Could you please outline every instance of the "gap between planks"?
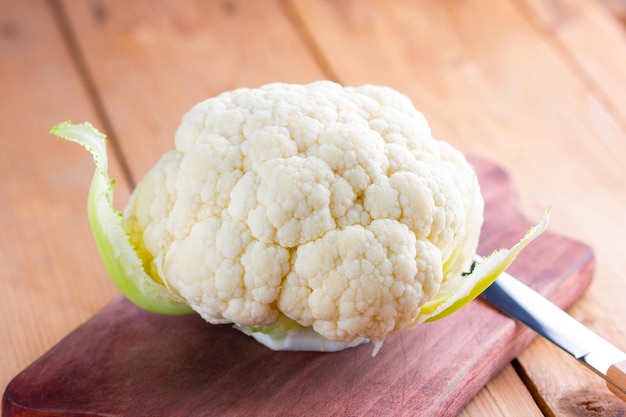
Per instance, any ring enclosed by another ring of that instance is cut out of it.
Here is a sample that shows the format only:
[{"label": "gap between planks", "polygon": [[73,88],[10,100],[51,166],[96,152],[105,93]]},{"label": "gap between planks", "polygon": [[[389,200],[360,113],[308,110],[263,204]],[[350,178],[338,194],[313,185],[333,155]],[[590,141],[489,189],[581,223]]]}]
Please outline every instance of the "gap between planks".
[{"label": "gap between planks", "polygon": [[[509,0],[518,11],[520,15],[532,29],[541,35],[546,43],[562,61],[564,65],[571,73],[573,77],[579,81],[582,87],[596,98],[600,104],[610,114],[621,129],[626,132],[626,120],[622,117],[619,105],[612,99],[611,94],[605,90],[596,78],[585,66],[571,49],[567,42],[563,40],[554,26],[549,21],[545,21],[545,16],[534,5],[534,0]],[[604,8],[618,26],[623,26],[626,18],[626,7],[619,7],[614,4],[606,4],[601,0],[592,0],[593,7]],[[607,3],[616,3],[612,0]]]},{"label": "gap between planks", "polygon": [[309,29],[303,17],[293,5],[291,0],[277,0],[278,5],[283,11],[288,21],[293,25],[294,29],[298,34],[307,48],[327,79],[342,84],[339,76],[333,68],[322,49]]},{"label": "gap between planks", "polygon": [[51,10],[54,19],[58,27],[64,43],[67,48],[72,61],[87,92],[87,94],[94,107],[96,114],[100,118],[110,151],[118,161],[124,181],[126,182],[131,190],[135,188],[136,184],[129,166],[120,146],[119,141],[104,105],[103,100],[78,44],[76,40],[76,35],[72,28],[64,7],[59,0],[48,0],[48,4]]},{"label": "gap between planks", "polygon": [[545,398],[541,395],[540,391],[535,383],[531,377],[517,358],[512,361],[511,365],[522,382],[527,388],[532,398],[535,402],[539,408],[546,417],[556,417]]}]

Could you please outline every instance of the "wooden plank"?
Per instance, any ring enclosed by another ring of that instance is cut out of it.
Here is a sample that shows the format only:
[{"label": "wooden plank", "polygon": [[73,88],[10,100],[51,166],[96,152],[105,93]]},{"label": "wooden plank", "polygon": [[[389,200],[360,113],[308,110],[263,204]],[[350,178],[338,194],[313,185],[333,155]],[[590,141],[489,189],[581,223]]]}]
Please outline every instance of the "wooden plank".
[{"label": "wooden plank", "polygon": [[[550,2],[531,0],[520,0],[519,2],[535,26],[553,42],[565,61],[570,61],[572,72],[595,93],[622,126],[626,126],[626,33],[624,29],[624,19],[626,8],[624,4],[606,0],[562,0]],[[615,415],[625,410],[624,403],[607,391],[603,381],[590,375],[589,370],[579,368],[575,361],[544,341],[537,341],[529,350],[519,357],[520,366],[539,397],[544,410],[554,410],[557,415],[564,414],[585,415],[592,411],[608,415]],[[614,293],[614,289],[607,286],[591,294],[571,311],[578,319],[596,322],[596,330],[608,339],[626,346],[625,334],[626,328],[618,317],[622,317],[626,310],[615,311],[608,317],[602,313],[591,316],[585,311],[598,311],[598,306],[606,306],[608,296]],[[571,375],[557,384],[554,380],[543,378],[546,364],[550,364],[556,374]],[[613,272],[616,279],[620,276],[621,268],[617,267]],[[614,300],[617,305],[623,306],[622,301]],[[585,381],[584,385],[572,382]]]},{"label": "wooden plank", "polygon": [[[589,82],[546,34],[532,23],[519,5],[508,1],[421,2],[399,1],[390,6],[387,2],[374,0],[330,2],[302,0],[290,2],[292,12],[306,23],[305,29],[341,82],[349,84],[375,83],[389,85],[408,94],[431,122],[435,136],[447,140],[467,152],[488,155],[508,168],[518,183],[522,211],[536,217],[548,204],[553,206],[551,229],[590,243],[598,255],[597,279],[586,297],[590,302],[575,309],[577,317],[596,329],[603,323],[605,335],[622,347],[626,344],[625,324],[618,318],[626,316],[626,308],[621,299],[626,287],[619,259],[623,259],[623,237],[626,233],[626,219],[623,215],[626,199],[624,179],[626,168],[620,157],[626,152],[626,137],[623,120],[597,91],[589,91]],[[563,378],[559,365],[537,368],[532,380],[546,382]],[[580,389],[598,389],[596,376],[583,373],[583,378],[571,381]],[[601,43],[605,35],[597,30],[593,42]],[[542,390],[539,397],[552,395]],[[614,312],[609,316],[603,313],[608,309]],[[531,350],[527,358],[536,357]]]},{"label": "wooden plank", "polygon": [[495,376],[485,388],[479,392],[477,396],[459,413],[459,417],[488,417],[511,416],[539,417],[544,415],[534,401],[530,394],[524,387],[520,387],[519,377],[511,364],[506,366],[499,374]]},{"label": "wooden plank", "polygon": [[[597,377],[588,369],[582,366],[574,359],[545,340],[538,339],[525,351],[519,357],[520,365],[529,386],[538,400],[540,407],[547,415],[564,416],[615,416],[624,415],[626,408],[625,403],[608,390],[602,378]],[[547,378],[539,376],[549,368],[550,374],[559,373],[563,377],[559,379]],[[584,380],[584,384],[579,383]]]},{"label": "wooden plank", "polygon": [[[165,317],[142,311],[120,297],[23,372],[10,385],[3,399],[7,417],[34,416],[135,416],[140,409],[142,415],[229,416],[245,415],[416,416],[443,417],[456,415],[475,394],[533,339],[532,332],[500,314],[481,300],[471,303],[460,312],[437,322],[425,324],[415,329],[388,337],[378,355],[372,358],[372,344],[335,353],[297,352],[273,352],[228,326],[208,326],[199,316]],[[530,245],[510,269],[524,281],[563,307],[571,305],[589,284],[595,260],[587,246],[547,232]],[[480,250],[486,252],[517,242],[531,225],[517,212],[510,180],[502,170],[487,161],[474,159],[474,163],[485,195],[487,215],[498,211],[501,216],[488,216],[481,233]],[[515,397],[515,416],[525,410],[537,414],[527,391],[514,392],[516,377],[509,371],[504,375],[505,384],[498,377],[491,387],[505,386],[509,395],[503,396],[500,389],[487,401],[474,403],[469,412],[506,412],[512,408],[507,402]]]},{"label": "wooden plank", "polygon": [[565,60],[570,60],[572,69],[587,86],[598,95],[606,107],[616,114],[618,120],[626,125],[626,52],[626,34],[624,27],[626,12],[626,5],[607,0],[561,0],[548,2],[540,0],[516,0],[524,9],[533,23],[555,43],[555,48],[561,51]]},{"label": "wooden plank", "polygon": [[[93,169],[91,158],[81,149],[53,138],[48,132],[56,123],[69,119],[88,119],[100,124],[66,47],[47,3],[34,0],[17,1],[1,0],[0,5],[0,176],[0,278],[2,285],[0,298],[0,392],[14,375],[105,304],[117,293],[103,268],[92,240],[84,208]],[[122,180],[119,186],[120,192],[128,192]],[[113,161],[113,172],[119,173],[118,165]]]},{"label": "wooden plank", "polygon": [[239,0],[223,1],[168,0],[157,2],[143,0],[130,2],[105,1],[93,2],[79,2],[67,1],[63,3],[77,41],[83,54],[135,179],[140,179],[165,150],[173,148],[174,133],[184,113],[197,102],[226,90],[244,86],[251,87],[274,81],[303,83],[325,77],[275,0],[248,2]]}]

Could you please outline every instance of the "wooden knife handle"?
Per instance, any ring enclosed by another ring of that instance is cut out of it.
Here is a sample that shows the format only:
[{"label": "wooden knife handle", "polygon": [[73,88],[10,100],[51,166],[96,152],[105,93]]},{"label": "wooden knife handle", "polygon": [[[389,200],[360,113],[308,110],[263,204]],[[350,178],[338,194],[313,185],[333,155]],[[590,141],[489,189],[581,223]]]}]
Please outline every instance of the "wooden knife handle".
[{"label": "wooden knife handle", "polygon": [[615,381],[615,385],[607,381],[607,385],[610,391],[623,400],[626,401],[626,359],[625,361],[618,362],[610,366],[607,372],[607,377],[613,381]]}]

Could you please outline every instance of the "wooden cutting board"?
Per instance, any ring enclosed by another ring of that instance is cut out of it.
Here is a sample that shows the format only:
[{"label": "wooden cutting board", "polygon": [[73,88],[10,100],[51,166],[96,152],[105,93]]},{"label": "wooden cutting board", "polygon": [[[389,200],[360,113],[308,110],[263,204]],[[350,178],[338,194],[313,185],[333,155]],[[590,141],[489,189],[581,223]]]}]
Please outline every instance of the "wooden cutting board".
[{"label": "wooden cutting board", "polygon": [[[459,312],[440,321],[423,325],[411,331],[389,337],[376,357],[371,356],[373,346],[367,345],[337,353],[273,352],[227,325],[209,325],[197,316],[165,317],[142,311],[120,296],[14,378],[5,391],[3,399],[3,416],[236,416],[268,415],[293,416],[390,416],[399,415],[444,416],[456,415],[485,384],[532,341],[534,333],[500,314],[479,299]],[[548,232],[529,245],[509,271],[563,307],[571,305],[587,288],[593,275],[594,258],[590,247]],[[515,244],[531,225],[517,210],[512,184],[504,171],[485,160],[471,159],[479,175],[486,206],[480,253]]]}]

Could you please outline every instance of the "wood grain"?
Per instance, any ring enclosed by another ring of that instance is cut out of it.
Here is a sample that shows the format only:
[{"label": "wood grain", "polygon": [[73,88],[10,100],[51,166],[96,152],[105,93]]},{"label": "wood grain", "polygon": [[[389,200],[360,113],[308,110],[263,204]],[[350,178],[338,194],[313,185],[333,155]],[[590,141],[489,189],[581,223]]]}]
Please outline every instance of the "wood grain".
[{"label": "wood grain", "polygon": [[[165,317],[142,311],[120,297],[19,375],[8,387],[3,402],[6,417],[23,416],[81,416],[188,415],[276,415],[293,416],[304,415],[391,416],[407,414],[423,416],[446,416],[458,414],[483,386],[529,344],[535,334],[480,301],[473,302],[461,312],[440,321],[389,337],[376,357],[371,357],[372,345],[367,345],[333,354],[306,352],[272,352],[229,326],[210,326],[197,316]],[[569,306],[585,291],[591,280],[593,269],[593,254],[587,246],[547,232],[530,245],[510,270],[518,277],[562,306]],[[481,235],[480,251],[484,253],[516,243],[531,225],[518,212],[508,177],[497,167],[483,160],[474,159],[486,202],[486,222]]]},{"label": "wood grain", "polygon": [[519,385],[519,377],[512,365],[507,365],[501,372],[496,375],[476,397],[459,413],[458,417],[487,417],[510,416],[539,417],[544,415],[534,401],[530,393],[525,389],[516,389]]},{"label": "wood grain", "polygon": [[[536,26],[544,31],[547,40],[554,42],[556,48],[561,50],[564,58],[570,60],[571,64],[578,72],[581,81],[587,84],[589,90],[594,92],[607,108],[618,116],[616,120],[622,124],[626,119],[626,96],[624,95],[626,78],[626,55],[618,52],[626,50],[626,37],[625,26],[626,6],[624,2],[614,2],[599,0],[561,0],[548,2],[532,0],[518,0]],[[607,8],[604,2],[609,3]]]},{"label": "wood grain", "polygon": [[[518,369],[538,403],[543,412],[548,415],[565,416],[621,416],[626,412],[626,403],[610,392],[603,379],[597,376],[570,356],[545,340],[537,338],[530,347],[519,356],[520,367]],[[560,380],[552,380],[547,377],[537,377],[543,370],[543,374],[560,375]],[[586,381],[582,387],[580,381]]]}]

